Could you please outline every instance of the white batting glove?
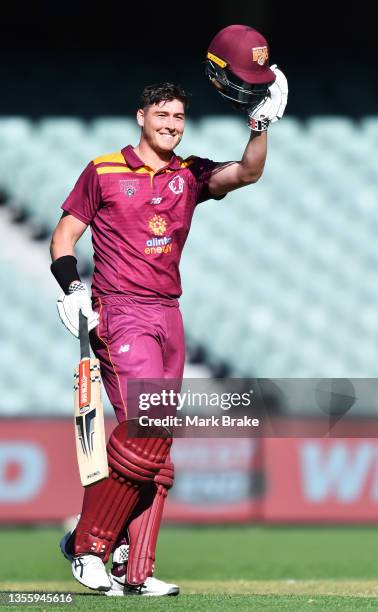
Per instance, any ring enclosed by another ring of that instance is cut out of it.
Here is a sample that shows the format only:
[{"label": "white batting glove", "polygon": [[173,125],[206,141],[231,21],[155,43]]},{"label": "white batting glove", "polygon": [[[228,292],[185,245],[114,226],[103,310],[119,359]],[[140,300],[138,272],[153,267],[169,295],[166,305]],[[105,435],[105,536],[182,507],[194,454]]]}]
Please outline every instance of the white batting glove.
[{"label": "white batting glove", "polygon": [[88,329],[89,331],[96,327],[99,321],[99,315],[93,310],[89,293],[86,285],[80,282],[75,282],[70,285],[70,295],[62,294],[57,301],[57,307],[60,319],[65,326],[75,337],[79,338],[79,311],[81,310],[83,314],[88,320]]},{"label": "white batting glove", "polygon": [[287,80],[282,71],[278,69],[276,63],[270,67],[276,76],[276,80],[269,88],[270,96],[258,106],[249,112],[247,109],[249,119],[248,124],[251,130],[260,132],[268,129],[270,123],[273,123],[281,119],[284,113],[287,102],[288,94],[288,85]]}]

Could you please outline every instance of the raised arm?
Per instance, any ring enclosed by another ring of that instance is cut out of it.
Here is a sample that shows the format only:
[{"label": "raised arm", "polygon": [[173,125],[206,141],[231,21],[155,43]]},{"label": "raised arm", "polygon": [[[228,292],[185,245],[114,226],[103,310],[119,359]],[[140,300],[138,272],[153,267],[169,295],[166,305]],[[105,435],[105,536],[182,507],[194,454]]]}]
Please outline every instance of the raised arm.
[{"label": "raised arm", "polygon": [[262,175],[267,154],[267,131],[269,126],[282,118],[287,103],[288,87],[286,77],[274,64],[270,69],[276,80],[267,88],[267,94],[257,105],[249,106],[241,105],[241,109],[246,110],[248,117],[248,125],[251,130],[250,138],[240,161],[226,162],[217,166],[213,171],[208,183],[210,193],[216,196],[222,195],[239,188],[256,182]]},{"label": "raised arm", "polygon": [[239,188],[256,182],[262,175],[267,154],[267,131],[261,132],[251,131],[250,138],[243,154],[242,159],[238,162],[227,162],[217,167],[213,172],[209,180],[209,190],[212,195],[222,195]]}]

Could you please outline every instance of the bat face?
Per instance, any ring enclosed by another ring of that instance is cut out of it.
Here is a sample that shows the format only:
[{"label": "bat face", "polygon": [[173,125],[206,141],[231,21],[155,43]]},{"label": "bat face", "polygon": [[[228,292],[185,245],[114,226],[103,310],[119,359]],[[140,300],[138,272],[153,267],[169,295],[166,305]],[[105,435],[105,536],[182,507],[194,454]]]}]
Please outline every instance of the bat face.
[{"label": "bat face", "polygon": [[101,381],[99,360],[95,359],[83,358],[74,372],[75,418],[75,428],[76,448],[81,481],[84,487],[108,477],[108,468],[105,439],[103,407],[101,397]]}]

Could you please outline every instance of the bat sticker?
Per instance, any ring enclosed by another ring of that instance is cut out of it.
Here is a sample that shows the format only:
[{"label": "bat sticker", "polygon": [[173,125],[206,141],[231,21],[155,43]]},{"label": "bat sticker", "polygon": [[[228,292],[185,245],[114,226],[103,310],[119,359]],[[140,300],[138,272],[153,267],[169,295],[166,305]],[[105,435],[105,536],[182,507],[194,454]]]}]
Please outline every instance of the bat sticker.
[{"label": "bat sticker", "polygon": [[77,416],[75,420],[76,422],[78,437],[81,443],[82,449],[84,454],[88,457],[93,453],[93,447],[94,425],[94,420],[96,416],[96,408],[86,414],[81,416]]}]

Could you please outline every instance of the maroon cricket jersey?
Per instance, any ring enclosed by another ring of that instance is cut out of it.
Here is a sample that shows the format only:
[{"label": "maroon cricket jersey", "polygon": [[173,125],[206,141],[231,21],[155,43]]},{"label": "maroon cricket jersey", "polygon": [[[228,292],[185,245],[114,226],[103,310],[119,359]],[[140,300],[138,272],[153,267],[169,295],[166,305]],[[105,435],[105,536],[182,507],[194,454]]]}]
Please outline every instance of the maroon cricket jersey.
[{"label": "maroon cricket jersey", "polygon": [[109,294],[133,294],[176,298],[181,295],[179,264],[181,253],[188,235],[195,206],[199,203],[211,198],[222,199],[209,193],[208,184],[211,173],[218,164],[210,160],[192,156],[185,160],[173,154],[169,163],[155,173],[140,160],[129,144],[120,152],[101,156],[89,163],[79,178],[74,188],[62,206],[63,210],[91,226],[95,266],[92,284],[92,295],[96,297]]}]

